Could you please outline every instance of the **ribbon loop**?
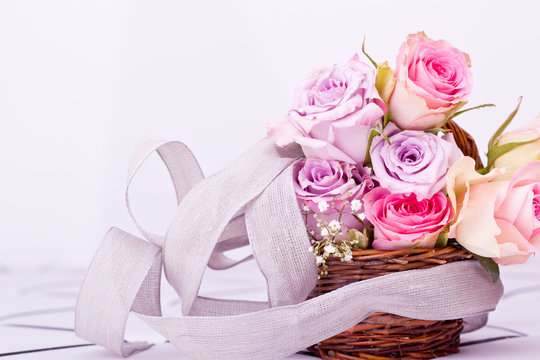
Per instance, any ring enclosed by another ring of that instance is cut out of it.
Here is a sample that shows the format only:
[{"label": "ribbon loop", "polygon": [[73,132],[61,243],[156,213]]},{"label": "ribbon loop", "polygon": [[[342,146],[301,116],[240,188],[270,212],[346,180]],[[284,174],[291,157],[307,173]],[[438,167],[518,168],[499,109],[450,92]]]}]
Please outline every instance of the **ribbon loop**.
[{"label": "ribbon loop", "polygon": [[[199,164],[193,154],[186,145],[178,141],[146,140],[138,143],[132,152],[127,174],[127,181],[125,195],[125,201],[127,209],[134,223],[143,236],[156,246],[162,247],[165,241],[165,237],[145,230],[137,220],[131,207],[129,193],[130,185],[140,169],[153,153],[157,152],[164,164],[171,178],[175,190],[177,205],[181,202],[187,193],[198,183],[203,180],[204,176]],[[251,255],[237,262],[224,255],[223,251],[234,249],[248,244],[244,217],[240,214],[225,228],[223,235],[219,241],[224,243],[222,247],[216,249],[207,266],[217,270],[226,269],[251,259]]]},{"label": "ribbon loop", "polygon": [[139,224],[130,206],[129,189],[132,182],[139,170],[153,152],[157,152],[165,165],[168,171],[174,186],[178,205],[187,193],[196,184],[202,180],[204,176],[196,159],[190,150],[183,143],[175,141],[147,140],[138,143],[132,153],[128,170],[125,197],[126,206],[133,221],[144,237],[154,244],[161,247],[165,239],[164,237],[147,231]]}]

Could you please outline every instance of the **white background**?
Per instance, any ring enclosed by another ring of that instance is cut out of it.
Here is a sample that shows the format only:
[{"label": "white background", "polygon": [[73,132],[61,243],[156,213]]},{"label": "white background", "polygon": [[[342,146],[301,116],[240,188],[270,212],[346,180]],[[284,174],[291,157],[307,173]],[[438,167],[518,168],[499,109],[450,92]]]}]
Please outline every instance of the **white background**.
[{"label": "white background", "polygon": [[[514,107],[520,94],[525,101],[512,128],[531,122],[540,110],[540,24],[540,7],[536,1],[316,1],[312,0],[248,1],[0,1],[0,266],[19,267],[58,264],[86,266],[106,230],[112,225],[134,231],[123,204],[123,189],[130,150],[138,140],[148,138],[179,139],[191,147],[207,174],[218,171],[265,134],[265,123],[283,120],[297,85],[312,68],[344,61],[360,49],[363,36],[373,58],[393,64],[397,50],[407,33],[424,30],[431,38],[448,40],[471,56],[476,84],[470,104],[496,103],[498,107],[464,115],[458,122],[472,133],[483,150],[491,133]],[[166,173],[155,162],[147,167],[135,189],[135,204],[143,223],[153,230],[163,233],[174,210],[174,197]]]}]

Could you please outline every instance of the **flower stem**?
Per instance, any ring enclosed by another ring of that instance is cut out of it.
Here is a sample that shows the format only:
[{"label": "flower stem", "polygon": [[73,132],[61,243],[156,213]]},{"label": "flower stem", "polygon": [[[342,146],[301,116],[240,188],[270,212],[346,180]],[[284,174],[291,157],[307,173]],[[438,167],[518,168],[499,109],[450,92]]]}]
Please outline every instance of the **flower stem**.
[{"label": "flower stem", "polygon": [[365,36],[362,43],[362,52],[370,61],[374,66],[376,68],[378,68],[378,64],[371,58],[365,50]]}]

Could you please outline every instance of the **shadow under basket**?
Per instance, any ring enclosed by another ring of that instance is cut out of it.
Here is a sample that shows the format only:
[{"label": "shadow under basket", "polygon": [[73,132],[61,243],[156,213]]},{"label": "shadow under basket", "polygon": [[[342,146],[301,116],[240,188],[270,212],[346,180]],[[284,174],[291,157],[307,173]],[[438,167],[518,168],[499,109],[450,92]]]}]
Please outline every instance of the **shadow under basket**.
[{"label": "shadow under basket", "polygon": [[[459,337],[463,327],[463,319],[440,321],[418,320],[387,313],[373,313],[366,319],[350,329],[323,341],[309,348],[311,352],[325,360],[354,360],[361,359],[378,360],[399,358],[404,359],[430,359],[458,352]],[[431,249],[409,249],[394,251],[381,251],[372,249],[362,250],[353,250],[353,260],[344,263],[338,258],[329,258],[326,262],[328,266],[328,275],[321,276],[310,298],[315,297],[355,282],[397,272],[415,269],[424,269],[452,262],[471,259],[472,255],[462,249],[453,246]]]}]

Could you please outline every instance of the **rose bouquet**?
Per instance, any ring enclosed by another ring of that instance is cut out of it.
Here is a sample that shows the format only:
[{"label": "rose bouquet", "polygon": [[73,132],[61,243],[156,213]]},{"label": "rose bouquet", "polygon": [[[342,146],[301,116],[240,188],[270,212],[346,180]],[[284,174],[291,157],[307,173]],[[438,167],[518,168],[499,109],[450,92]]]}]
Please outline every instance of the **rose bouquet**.
[{"label": "rose bouquet", "polygon": [[[304,157],[294,165],[293,184],[311,243],[309,250],[315,255],[320,277],[313,297],[351,283],[392,272],[432,266],[475,257],[492,275],[495,282],[498,277],[498,265],[523,263],[540,248],[540,121],[513,132],[503,133],[517,112],[517,107],[489,141],[486,166],[482,165],[473,139],[452,120],[464,112],[492,105],[486,104],[462,110],[472,92],[473,80],[469,56],[443,40],[431,40],[423,32],[409,35],[399,50],[394,71],[387,63],[378,64],[362,49],[372,65],[363,63],[356,54],[346,63],[316,70],[300,85],[285,121],[267,126],[267,134],[279,147],[294,143],[301,146]],[[457,351],[462,322],[425,322],[415,325],[414,320],[386,314],[376,314],[354,328],[314,347],[313,351],[324,358],[340,359],[367,358],[371,356],[438,356]],[[448,330],[447,335],[439,336],[444,327]]]},{"label": "rose bouquet", "polygon": [[[481,327],[487,313],[494,310],[504,291],[498,276],[498,266],[523,262],[540,247],[540,123],[504,134],[517,108],[495,133],[488,146],[487,165],[482,164],[474,140],[452,120],[465,111],[490,105],[482,105],[462,110],[473,88],[469,56],[444,41],[433,41],[420,32],[409,36],[400,49],[394,71],[387,63],[367,65],[356,54],[347,63],[316,70],[301,84],[285,122],[268,126],[268,135],[219,172],[205,178],[193,153],[179,141],[146,140],[136,146],[128,167],[126,206],[141,233],[140,237],[112,227],[104,238],[86,274],[75,309],[75,330],[78,336],[125,356],[150,348],[150,343],[123,340],[129,313],[134,314],[191,358],[240,360],[279,359],[308,348],[324,359],[336,360],[437,357],[457,351],[460,331]],[[155,151],[164,163],[174,185],[178,209],[164,234],[149,233],[137,222],[129,202],[129,186],[142,165]],[[267,283],[268,301],[231,300],[198,296],[205,269],[225,270],[254,258]],[[181,313],[163,314],[160,299],[162,271],[181,302]],[[238,261],[227,256],[227,251],[249,245],[253,254]]]}]

